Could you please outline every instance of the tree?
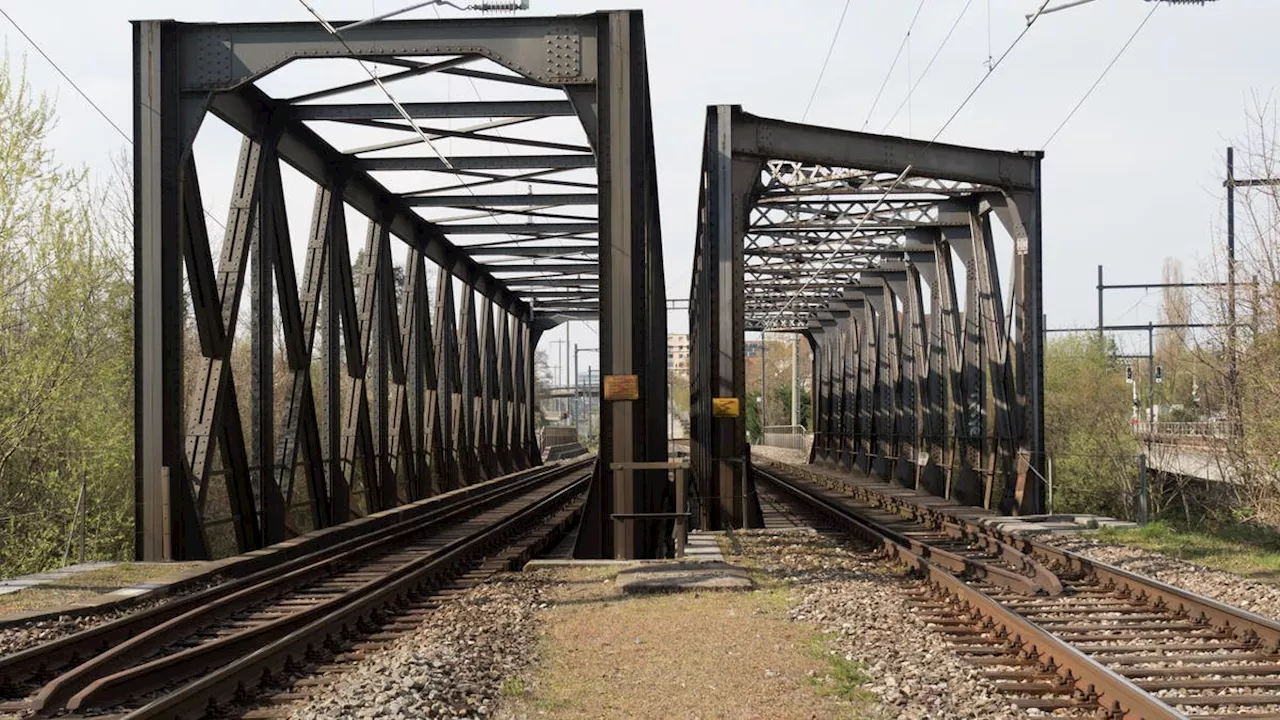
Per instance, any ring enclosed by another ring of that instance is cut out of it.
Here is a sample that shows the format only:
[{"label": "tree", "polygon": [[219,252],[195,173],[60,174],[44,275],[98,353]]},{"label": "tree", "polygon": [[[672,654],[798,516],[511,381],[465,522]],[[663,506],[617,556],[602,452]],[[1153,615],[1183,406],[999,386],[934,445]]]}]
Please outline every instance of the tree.
[{"label": "tree", "polygon": [[550,396],[553,384],[553,377],[546,350],[536,350],[534,361],[534,372],[535,396],[538,400],[535,419],[535,427],[540,428],[549,424],[543,404],[547,401]]},{"label": "tree", "polygon": [[[1222,398],[1219,417],[1230,420],[1231,432],[1225,436],[1227,468],[1240,501],[1230,510],[1249,512],[1254,518],[1272,524],[1280,523],[1280,364],[1275,363],[1280,347],[1280,188],[1272,183],[1235,188],[1236,261],[1235,266],[1236,289],[1218,288],[1204,294],[1199,308],[1204,322],[1225,327],[1233,317],[1230,308],[1233,295],[1236,321],[1234,349],[1227,330],[1216,331],[1200,347],[1198,357],[1209,376],[1208,391]],[[1247,112],[1249,131],[1235,142],[1234,174],[1237,179],[1268,179],[1280,177],[1280,117],[1272,100],[1256,99]],[[1224,284],[1229,277],[1226,266],[1226,239],[1224,233],[1215,245],[1215,256],[1205,280]],[[1234,377],[1229,370],[1233,354],[1238,370]]]},{"label": "tree", "polygon": [[1124,369],[1114,357],[1115,352],[1110,343],[1090,334],[1056,338],[1047,343],[1045,363],[1045,434],[1048,452],[1054,462],[1055,510],[1104,514],[1124,518],[1135,517],[1138,444],[1129,424],[1131,389],[1126,385]]},{"label": "tree", "polygon": [[55,120],[53,103],[33,91],[22,74],[4,62],[0,72],[0,206],[0,394],[0,558],[0,575],[47,569],[61,561],[69,530],[73,528],[82,474],[87,481],[88,553],[95,558],[122,559],[132,554],[132,314],[128,254],[120,223],[103,224],[99,213],[117,201],[119,188],[94,189],[84,170],[59,167],[47,142]]}]

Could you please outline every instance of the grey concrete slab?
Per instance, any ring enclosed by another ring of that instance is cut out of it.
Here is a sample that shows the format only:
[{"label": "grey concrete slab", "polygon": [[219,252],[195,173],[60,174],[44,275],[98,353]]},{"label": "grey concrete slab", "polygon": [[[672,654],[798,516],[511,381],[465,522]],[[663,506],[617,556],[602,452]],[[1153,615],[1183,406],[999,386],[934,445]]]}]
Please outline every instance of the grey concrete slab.
[{"label": "grey concrete slab", "polygon": [[32,587],[64,579],[82,573],[114,566],[119,563],[107,561],[101,561],[73,565],[42,573],[0,580],[0,595],[11,594]]}]

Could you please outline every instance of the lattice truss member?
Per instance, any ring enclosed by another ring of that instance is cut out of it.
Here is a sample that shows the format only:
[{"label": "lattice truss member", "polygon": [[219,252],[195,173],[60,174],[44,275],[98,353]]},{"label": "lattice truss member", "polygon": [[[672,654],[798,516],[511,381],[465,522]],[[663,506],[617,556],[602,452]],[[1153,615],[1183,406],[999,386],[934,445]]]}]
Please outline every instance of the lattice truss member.
[{"label": "lattice truss member", "polygon": [[576,17],[380,22],[335,36],[319,23],[205,24],[147,21],[135,23],[137,237],[137,530],[139,558],[200,558],[243,551],[539,463],[534,431],[533,364],[539,334],[566,319],[595,319],[601,308],[601,217],[609,215],[607,173],[632,171],[610,134],[630,127],[596,97],[599,81],[632,73],[632,67],[610,63],[609,43],[640,32],[638,14],[613,13]]},{"label": "lattice truss member", "polygon": [[[744,397],[742,333],[762,330],[803,333],[814,352],[813,461],[837,463],[972,504],[1023,512],[1039,511],[1043,468],[1043,432],[1038,153],[1007,153],[815,127],[754,117],[733,106],[709,108],[691,319],[695,374],[693,423],[695,475],[733,524],[750,521],[749,491],[732,458],[745,456],[745,419],[714,417],[711,397]],[[1006,245],[1009,280],[1001,284],[997,245]]]}]

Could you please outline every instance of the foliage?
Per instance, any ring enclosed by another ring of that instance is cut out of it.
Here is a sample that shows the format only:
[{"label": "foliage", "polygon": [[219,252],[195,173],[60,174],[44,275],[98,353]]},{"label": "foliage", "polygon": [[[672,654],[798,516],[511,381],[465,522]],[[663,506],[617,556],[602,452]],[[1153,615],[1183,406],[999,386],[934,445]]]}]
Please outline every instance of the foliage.
[{"label": "foliage", "polygon": [[47,144],[54,122],[54,108],[47,98],[35,94],[23,77],[6,62],[0,68],[0,214],[0,518],[0,574],[9,575],[45,569],[60,563],[73,527],[82,474],[87,482],[88,557],[95,559],[128,557],[132,547],[132,352],[131,293],[127,255],[120,238],[96,218],[120,190],[95,191],[83,170],[60,168]]},{"label": "foliage", "polygon": [[[534,351],[534,397],[545,398],[552,396],[552,386],[557,383],[552,372],[552,366],[547,358],[547,351],[543,350]],[[534,428],[540,428],[552,423],[552,419],[548,419],[547,410],[543,405],[548,400],[544,400],[539,403],[534,416]]]},{"label": "foliage", "polygon": [[[770,426],[790,424],[790,409],[791,389],[790,384],[769,388],[769,400],[766,410]],[[760,396],[758,388],[753,392],[749,391],[746,399],[745,418],[748,443],[759,443],[762,439]],[[809,391],[802,386],[800,393],[799,423],[807,428],[812,429],[810,418],[811,402]]]},{"label": "foliage", "polygon": [[1135,516],[1136,462],[1139,449],[1130,425],[1131,390],[1125,381],[1124,368],[1114,358],[1114,349],[1094,335],[1075,335],[1051,340],[1046,347],[1045,370],[1045,430],[1049,453],[1054,461],[1054,510],[1097,513],[1126,518]]},{"label": "foliage", "polygon": [[1280,576],[1280,534],[1274,529],[1251,523],[1230,522],[1209,524],[1192,530],[1167,521],[1155,521],[1137,529],[1127,530],[1103,529],[1099,534],[1100,539],[1144,548],[1201,565],[1261,579],[1274,580]]}]

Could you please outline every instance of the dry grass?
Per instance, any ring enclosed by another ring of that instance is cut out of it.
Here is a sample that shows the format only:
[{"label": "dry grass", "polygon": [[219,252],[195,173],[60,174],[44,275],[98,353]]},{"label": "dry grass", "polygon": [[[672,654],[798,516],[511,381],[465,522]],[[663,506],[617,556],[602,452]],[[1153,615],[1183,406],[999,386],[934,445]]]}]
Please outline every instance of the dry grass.
[{"label": "dry grass", "polygon": [[75,574],[47,583],[30,587],[17,592],[0,596],[0,616],[20,612],[49,609],[86,601],[104,593],[143,582],[155,581],[177,575],[198,567],[203,563],[123,563],[109,567]]},{"label": "dry grass", "polygon": [[861,680],[856,666],[831,660],[823,639],[812,626],[787,620],[787,589],[775,586],[744,592],[725,591],[624,597],[615,587],[613,569],[577,568],[557,571],[558,584],[547,591],[551,607],[546,612],[540,665],[531,676],[505,686],[499,717],[597,718],[602,717],[663,718],[801,718],[872,717],[875,704],[857,687]]}]

